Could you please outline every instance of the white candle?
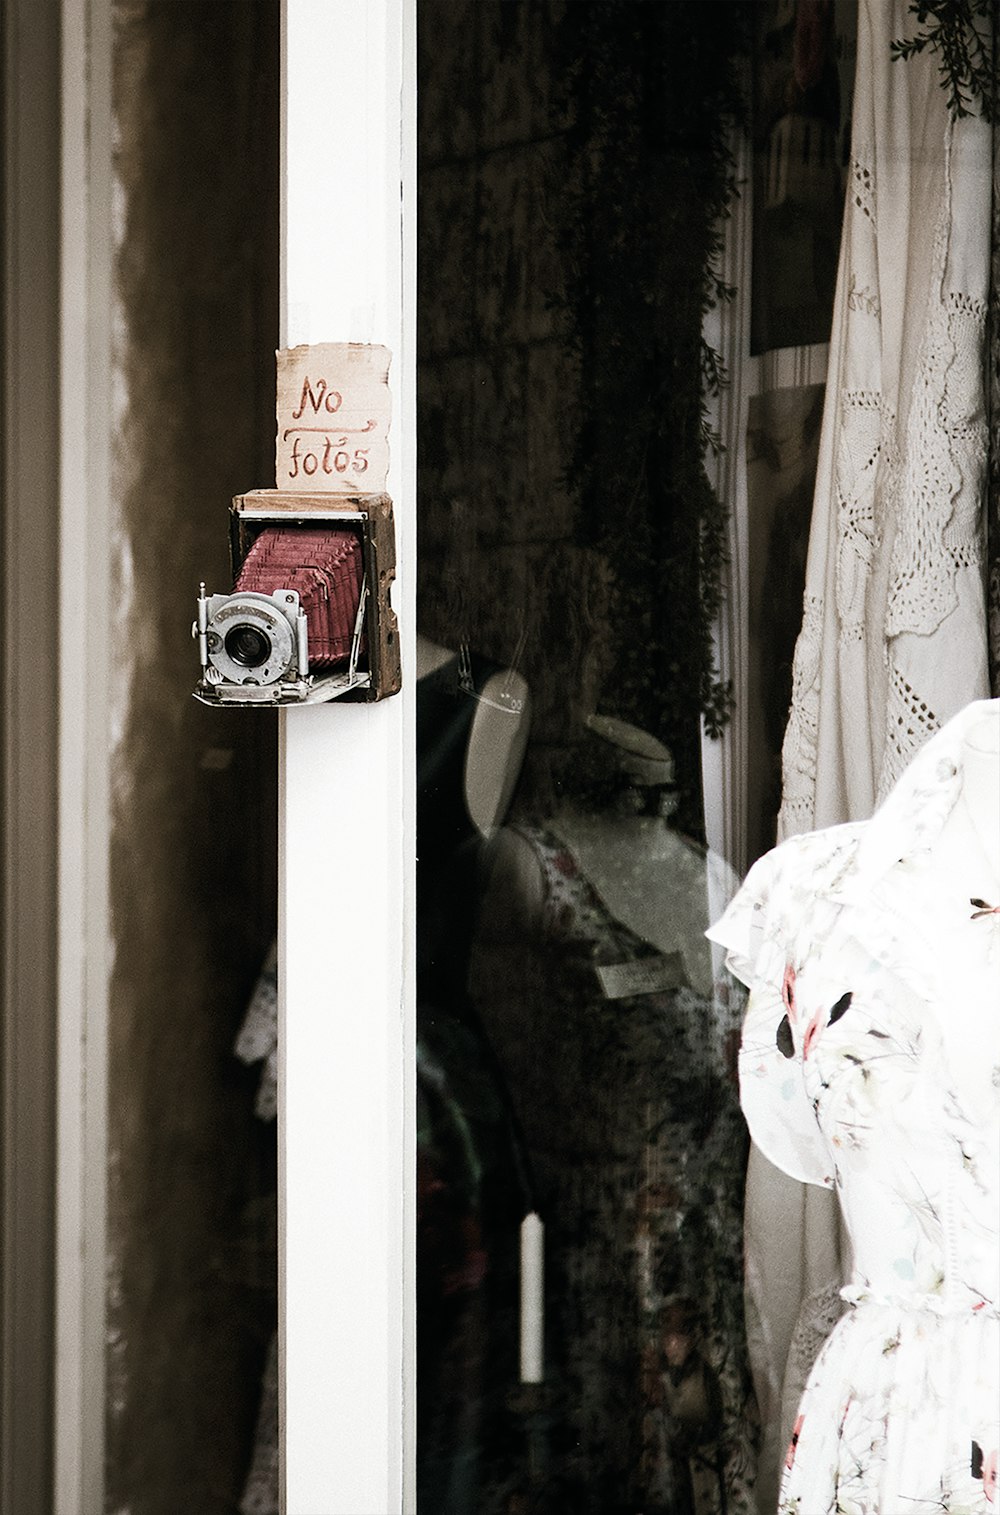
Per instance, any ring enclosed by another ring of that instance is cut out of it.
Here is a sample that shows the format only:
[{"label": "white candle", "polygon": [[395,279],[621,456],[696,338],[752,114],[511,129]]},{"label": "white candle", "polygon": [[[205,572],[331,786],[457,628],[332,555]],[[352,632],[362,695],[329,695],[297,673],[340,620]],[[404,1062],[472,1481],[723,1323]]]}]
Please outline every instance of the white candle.
[{"label": "white candle", "polygon": [[543,1379],[544,1299],[544,1228],[538,1213],[532,1212],[523,1218],[520,1233],[521,1288],[520,1311],[520,1376],[523,1383],[541,1383]]}]

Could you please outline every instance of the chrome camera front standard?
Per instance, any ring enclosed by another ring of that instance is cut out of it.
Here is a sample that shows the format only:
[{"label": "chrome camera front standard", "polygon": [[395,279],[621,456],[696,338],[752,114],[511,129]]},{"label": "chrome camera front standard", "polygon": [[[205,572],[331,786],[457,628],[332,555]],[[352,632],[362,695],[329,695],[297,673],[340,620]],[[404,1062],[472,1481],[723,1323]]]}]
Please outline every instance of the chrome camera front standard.
[{"label": "chrome camera front standard", "polygon": [[202,584],[198,602],[198,615],[193,631],[198,641],[203,681],[217,687],[225,682],[246,689],[255,686],[266,686],[290,679],[294,682],[308,677],[308,662],[306,617],[300,608],[298,592],[282,589],[268,595],[250,591],[206,597]]}]

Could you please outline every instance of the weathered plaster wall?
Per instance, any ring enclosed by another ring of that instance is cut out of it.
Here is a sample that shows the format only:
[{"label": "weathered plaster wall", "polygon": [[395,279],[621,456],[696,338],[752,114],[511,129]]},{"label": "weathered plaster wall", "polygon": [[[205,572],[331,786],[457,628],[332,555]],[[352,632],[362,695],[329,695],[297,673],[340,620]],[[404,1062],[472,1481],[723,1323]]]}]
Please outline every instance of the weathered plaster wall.
[{"label": "weathered plaster wall", "polygon": [[273,1133],[253,1117],[255,1074],[234,1060],[232,1045],[259,962],[274,928],[275,725],[269,713],[212,712],[190,698],[196,670],[189,633],[198,580],[227,585],[227,507],[236,490],[273,483],[273,351],[277,343],[278,6],[270,0],[119,0],[113,11],[118,190],[115,541],[115,727],[111,885],[114,964],[111,992],[107,1509],[134,1515],[221,1515],[235,1510],[250,1445],[260,1371],[275,1306]]}]

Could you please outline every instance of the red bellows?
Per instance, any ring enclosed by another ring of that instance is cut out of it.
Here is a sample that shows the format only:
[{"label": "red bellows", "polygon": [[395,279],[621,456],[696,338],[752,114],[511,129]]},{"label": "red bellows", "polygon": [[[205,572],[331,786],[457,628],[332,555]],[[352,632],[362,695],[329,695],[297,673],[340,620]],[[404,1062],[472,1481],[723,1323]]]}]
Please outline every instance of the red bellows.
[{"label": "red bellows", "polygon": [[296,528],[266,527],[254,540],[239,572],[235,589],[270,594],[281,589],[295,590],[299,593],[301,609],[307,613],[309,660],[314,669],[346,661],[350,654],[364,574],[360,537],[355,532],[342,528]]}]

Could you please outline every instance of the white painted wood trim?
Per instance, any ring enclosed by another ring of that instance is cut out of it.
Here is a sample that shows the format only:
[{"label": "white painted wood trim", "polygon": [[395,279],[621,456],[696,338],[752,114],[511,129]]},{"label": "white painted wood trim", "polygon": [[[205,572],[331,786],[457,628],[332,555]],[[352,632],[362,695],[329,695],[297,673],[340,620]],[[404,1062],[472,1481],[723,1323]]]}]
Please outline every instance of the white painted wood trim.
[{"label": "white painted wood trim", "polygon": [[713,634],[720,677],[732,680],[735,703],[732,719],[718,740],[702,731],[702,778],[707,843],[725,858],[740,879],[748,869],[747,771],[749,738],[747,711],[749,680],[749,534],[746,451],[750,398],[771,391],[826,382],[829,344],[771,350],[753,357],[750,353],[753,200],[751,151],[748,136],[740,132],[734,142],[735,176],[740,188],[727,219],[719,270],[721,279],[736,290],[733,300],[708,311],[703,324],[703,335],[721,356],[730,380],[710,409],[710,420],[722,439],[723,452],[705,460],[710,481],[729,510],[727,547],[730,561],[725,577],[725,599]]},{"label": "white painted wood trim", "polygon": [[288,1515],[388,1515],[413,1506],[413,928],[415,777],[412,659],[415,531],[413,190],[415,0],[284,0],[283,34],[282,343],[358,340],[385,343],[392,351],[389,491],[395,502],[399,565],[393,598],[402,637],[404,693],[372,707],[334,705],[281,712],[279,788],[279,1214],[284,1512]]},{"label": "white painted wood trim", "polygon": [[62,71],[59,383],[59,427],[58,860],[54,1450],[54,1515],[86,1515],[104,1507],[107,1119],[109,772],[109,540],[112,235],[111,13],[105,0],[86,6],[61,0]]},{"label": "white painted wood trim", "polygon": [[720,454],[705,459],[710,481],[729,512],[727,547],[730,562],[725,576],[725,598],[715,630],[715,646],[720,677],[732,681],[735,703],[731,720],[720,739],[702,735],[702,770],[707,844],[741,877],[746,870],[747,821],[745,816],[747,751],[746,697],[748,672],[746,427],[750,393],[749,354],[752,221],[750,144],[742,133],[734,145],[736,177],[740,187],[727,221],[719,271],[721,279],[736,290],[733,300],[708,311],[703,328],[705,338],[720,355],[730,380],[710,408],[710,418],[724,445]]}]

